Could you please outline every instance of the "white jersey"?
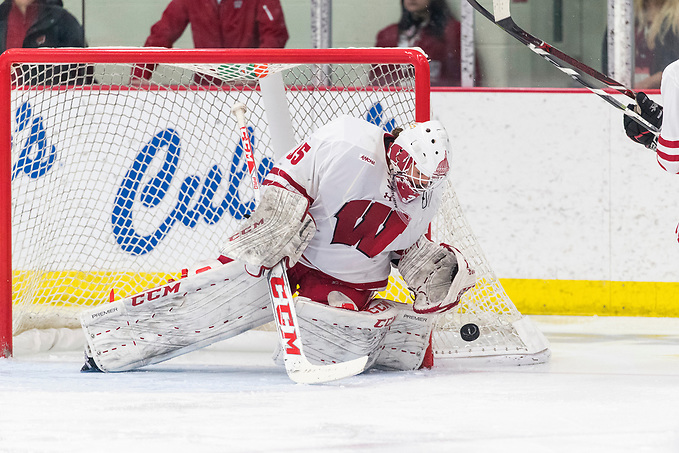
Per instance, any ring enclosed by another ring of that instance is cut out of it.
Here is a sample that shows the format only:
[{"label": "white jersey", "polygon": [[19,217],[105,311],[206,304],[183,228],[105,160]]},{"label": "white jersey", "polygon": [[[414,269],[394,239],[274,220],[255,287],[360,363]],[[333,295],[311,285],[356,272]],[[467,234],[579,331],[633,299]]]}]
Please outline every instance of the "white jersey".
[{"label": "white jersey", "polygon": [[428,230],[428,226],[438,209],[445,184],[440,184],[425,197],[421,196],[407,204],[401,202],[390,187],[384,140],[385,132],[380,128],[363,120],[350,117],[342,117],[323,126],[277,164],[268,175],[264,185],[277,185],[304,195],[310,202],[309,212],[316,223],[317,232],[302,257],[301,263],[361,289],[382,289],[386,284],[395,252],[402,251],[416,242]]},{"label": "white jersey", "polygon": [[660,136],[658,140],[657,153],[658,163],[667,171],[673,173],[679,173],[679,61],[675,61],[666,67],[663,72],[661,86],[661,92],[663,100],[663,121]]}]

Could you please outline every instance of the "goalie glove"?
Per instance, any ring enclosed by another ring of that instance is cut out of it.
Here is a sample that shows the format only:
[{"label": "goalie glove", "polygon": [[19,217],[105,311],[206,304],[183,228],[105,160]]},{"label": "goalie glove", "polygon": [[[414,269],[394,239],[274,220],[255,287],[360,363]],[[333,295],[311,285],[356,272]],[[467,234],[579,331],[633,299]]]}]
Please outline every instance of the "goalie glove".
[{"label": "goalie glove", "polygon": [[441,313],[449,310],[458,305],[464,293],[475,286],[476,280],[475,271],[469,267],[468,263],[460,251],[445,244],[437,245],[422,236],[414,245],[407,249],[399,263],[398,268],[407,285],[415,294],[413,309],[416,313]]},{"label": "goalie glove", "polygon": [[221,254],[229,258],[243,262],[249,265],[271,268],[283,259],[287,260],[288,267],[292,267],[299,259],[315,234],[316,226],[312,218],[308,213],[308,201],[303,195],[275,186],[269,186],[264,193],[260,204],[236,233],[229,237],[226,243],[222,248]]},{"label": "goalie glove", "polygon": [[[631,104],[627,107],[634,110],[644,119],[657,128],[661,127],[663,119],[663,107],[652,101],[644,92],[638,92],[636,96],[637,106]],[[624,115],[623,122],[627,136],[634,141],[643,145],[649,149],[655,150],[657,146],[657,136],[652,132],[642,125],[633,120],[630,116]]]}]

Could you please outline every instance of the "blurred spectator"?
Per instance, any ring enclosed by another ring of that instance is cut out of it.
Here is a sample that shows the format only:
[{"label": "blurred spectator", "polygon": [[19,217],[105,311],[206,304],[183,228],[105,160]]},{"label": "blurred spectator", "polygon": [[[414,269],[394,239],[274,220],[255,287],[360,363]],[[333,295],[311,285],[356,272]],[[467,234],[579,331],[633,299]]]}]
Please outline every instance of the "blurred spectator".
[{"label": "blurred spectator", "polygon": [[68,47],[86,47],[83,30],[76,18],[63,8],[61,0],[5,0],[0,6],[0,53],[9,48]]},{"label": "blurred spectator", "polygon": [[[183,33],[187,26],[191,24],[192,35],[195,48],[283,48],[289,37],[279,0],[172,0],[164,11],[160,20],[151,27],[151,33],[143,46],[150,47],[166,47],[171,48]],[[155,65],[134,68],[133,79],[150,79]]]},{"label": "blurred spectator", "polygon": [[[85,47],[84,31],[76,18],[63,8],[62,0],[5,0],[0,6],[0,53],[10,48]],[[45,84],[75,84],[92,83],[91,68],[87,68],[83,65],[57,65],[53,66],[37,65],[23,65],[21,71],[15,71],[15,82],[22,84],[28,83]]]},{"label": "blurred spectator", "polygon": [[635,54],[636,78],[643,74],[648,76],[635,83],[635,88],[642,89],[660,88],[661,75],[665,67],[679,58],[679,0],[635,0],[634,5],[636,24]]},{"label": "blurred spectator", "polygon": [[[376,47],[421,47],[430,58],[431,86],[461,86],[461,76],[460,22],[454,18],[445,0],[401,0],[402,12],[400,21],[379,31],[376,41]],[[374,77],[387,77],[387,67],[374,69]],[[476,85],[480,80],[477,64]]]}]

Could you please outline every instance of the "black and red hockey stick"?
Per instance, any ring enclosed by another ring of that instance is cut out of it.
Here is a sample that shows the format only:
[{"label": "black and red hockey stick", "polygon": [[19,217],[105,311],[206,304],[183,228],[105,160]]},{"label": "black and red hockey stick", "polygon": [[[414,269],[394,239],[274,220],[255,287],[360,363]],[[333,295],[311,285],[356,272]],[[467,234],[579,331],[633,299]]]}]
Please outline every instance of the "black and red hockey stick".
[{"label": "black and red hockey stick", "polygon": [[510,6],[510,0],[493,0],[493,15],[475,0],[468,0],[472,7],[511,36],[548,61],[560,70],[616,108],[655,134],[659,135],[659,130],[643,118],[634,110],[619,101],[603,89],[594,87],[584,79],[579,71],[597,80],[607,87],[636,100],[636,93],[622,84],[568,55],[542,40],[532,35],[521,28],[511,19]]}]

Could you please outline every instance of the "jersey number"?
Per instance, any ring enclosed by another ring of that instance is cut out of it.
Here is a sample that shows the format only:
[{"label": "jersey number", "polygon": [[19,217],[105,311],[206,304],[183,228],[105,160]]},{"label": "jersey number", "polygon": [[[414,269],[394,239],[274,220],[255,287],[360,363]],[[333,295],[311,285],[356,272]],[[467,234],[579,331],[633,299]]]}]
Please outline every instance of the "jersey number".
[{"label": "jersey number", "polygon": [[337,221],[333,236],[332,243],[343,244],[356,247],[362,253],[370,258],[377,256],[395,239],[404,231],[407,225],[395,211],[383,204],[366,200],[353,200],[344,205],[335,216]]},{"label": "jersey number", "polygon": [[289,153],[286,157],[290,161],[292,165],[298,164],[305,155],[310,149],[310,144],[304,143],[298,147],[294,150]]}]

